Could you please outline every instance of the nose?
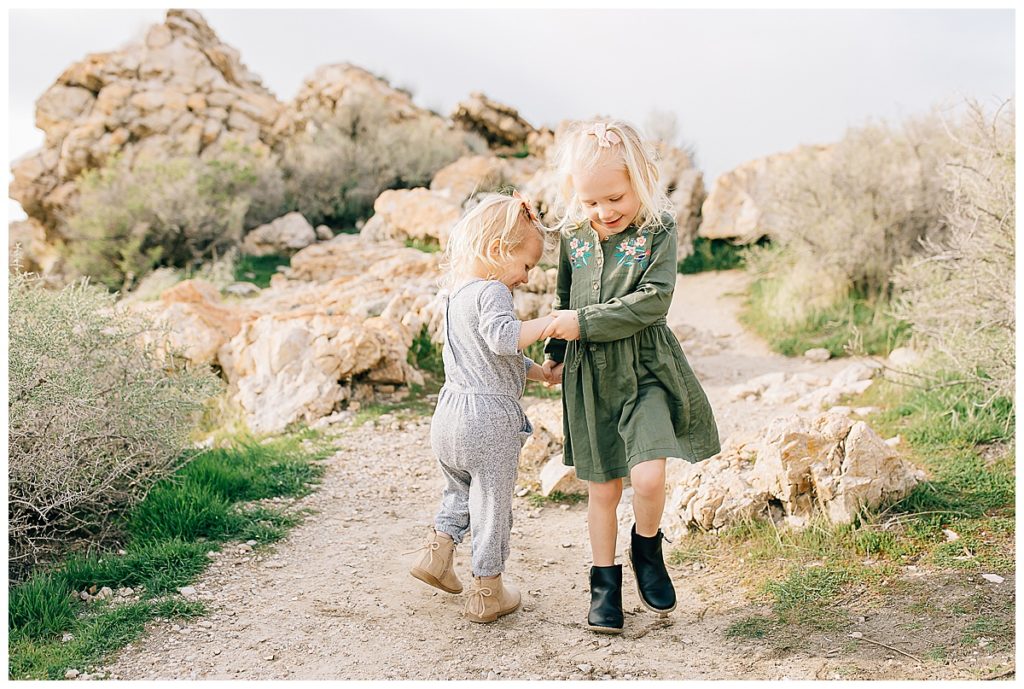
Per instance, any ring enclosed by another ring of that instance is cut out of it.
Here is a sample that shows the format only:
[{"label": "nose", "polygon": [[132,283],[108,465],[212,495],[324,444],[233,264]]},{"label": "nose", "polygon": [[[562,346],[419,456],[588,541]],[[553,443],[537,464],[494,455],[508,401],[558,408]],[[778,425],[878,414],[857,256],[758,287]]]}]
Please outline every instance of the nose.
[{"label": "nose", "polygon": [[613,209],[609,207],[600,207],[599,210],[599,218],[602,220],[609,220],[614,217],[615,213]]}]

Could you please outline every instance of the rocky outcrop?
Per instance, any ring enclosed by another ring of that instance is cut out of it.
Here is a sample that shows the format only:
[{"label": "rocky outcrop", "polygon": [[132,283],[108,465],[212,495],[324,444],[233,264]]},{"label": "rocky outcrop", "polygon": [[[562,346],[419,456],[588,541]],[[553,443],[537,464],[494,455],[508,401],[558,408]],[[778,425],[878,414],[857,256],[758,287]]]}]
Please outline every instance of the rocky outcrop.
[{"label": "rocky outcrop", "polygon": [[43,149],[13,162],[9,195],[20,203],[27,214],[44,225],[51,241],[59,228],[59,220],[77,196],[76,175],[119,155],[130,163],[142,156],[159,159],[171,156],[214,155],[231,140],[266,150],[275,145],[282,129],[284,107],[240,61],[237,51],[221,42],[199,13],[191,10],[169,10],[165,22],[151,27],[142,43],[130,45],[119,51],[93,54],[67,68],[37,102],[36,125],[46,133]]},{"label": "rocky outcrop", "polygon": [[457,125],[482,137],[496,154],[515,155],[526,152],[535,156],[542,156],[553,141],[553,133],[549,130],[537,130],[518,114],[516,109],[490,99],[481,92],[472,92],[467,100],[459,102],[449,118]]},{"label": "rocky outcrop", "polygon": [[812,417],[778,418],[753,439],[739,441],[711,459],[695,464],[670,459],[667,473],[666,534],[670,537],[684,535],[689,529],[716,530],[752,517],[771,517],[797,528],[805,526],[819,514],[833,523],[849,523],[862,508],[874,507],[906,496],[925,476],[923,472],[904,460],[863,421],[855,421],[840,413],[829,412]]},{"label": "rocky outcrop", "polygon": [[771,198],[770,183],[773,175],[777,175],[785,166],[802,157],[825,154],[829,148],[824,146],[803,146],[791,152],[777,154],[746,162],[717,178],[714,188],[704,201],[701,210],[702,218],[698,235],[707,239],[725,239],[737,244],[753,243],[765,236],[772,236],[774,221],[768,205]]},{"label": "rocky outcrop", "polygon": [[441,129],[447,129],[448,125],[441,117],[414,104],[409,93],[393,87],[385,80],[358,66],[348,63],[321,65],[303,83],[296,97],[286,108],[287,125],[289,133],[312,132],[323,122],[334,118],[348,108],[354,113],[364,113],[378,118],[383,117],[392,122],[415,120],[428,120]]},{"label": "rocky outcrop", "polygon": [[299,420],[313,422],[351,401],[369,399],[372,390],[423,382],[421,374],[406,361],[411,344],[425,325],[432,334],[440,332],[441,310],[437,295],[437,254],[429,254],[394,243],[371,245],[357,235],[340,235],[331,240],[307,248],[294,255],[291,267],[273,277],[271,287],[242,302],[222,300],[215,286],[196,279],[175,284],[155,302],[125,302],[124,307],[149,313],[159,327],[146,337],[160,347],[194,362],[218,365],[228,383],[229,395],[239,404],[252,431],[274,433]]}]

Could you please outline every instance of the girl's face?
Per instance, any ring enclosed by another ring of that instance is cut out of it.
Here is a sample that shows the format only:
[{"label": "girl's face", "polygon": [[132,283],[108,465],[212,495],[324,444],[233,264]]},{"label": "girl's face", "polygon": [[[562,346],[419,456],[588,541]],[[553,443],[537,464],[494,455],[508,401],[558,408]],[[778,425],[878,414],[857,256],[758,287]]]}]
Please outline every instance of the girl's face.
[{"label": "girl's face", "polygon": [[602,166],[585,170],[574,170],[572,174],[573,186],[582,206],[595,230],[603,236],[615,234],[624,230],[637,216],[640,210],[641,203],[631,184],[629,176],[623,167]]},{"label": "girl's face", "polygon": [[513,251],[508,261],[502,268],[497,278],[511,290],[527,283],[529,271],[538,263],[543,253],[544,243],[542,238],[536,230],[532,228],[522,230],[527,233],[524,240],[517,249]]}]

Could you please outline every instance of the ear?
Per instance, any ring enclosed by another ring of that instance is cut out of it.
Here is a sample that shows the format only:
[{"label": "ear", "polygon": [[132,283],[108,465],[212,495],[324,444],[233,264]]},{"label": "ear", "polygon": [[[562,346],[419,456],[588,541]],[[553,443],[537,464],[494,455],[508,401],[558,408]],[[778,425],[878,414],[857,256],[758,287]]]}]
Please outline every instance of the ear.
[{"label": "ear", "polygon": [[500,239],[494,239],[488,247],[487,252],[490,258],[495,259],[500,258]]}]

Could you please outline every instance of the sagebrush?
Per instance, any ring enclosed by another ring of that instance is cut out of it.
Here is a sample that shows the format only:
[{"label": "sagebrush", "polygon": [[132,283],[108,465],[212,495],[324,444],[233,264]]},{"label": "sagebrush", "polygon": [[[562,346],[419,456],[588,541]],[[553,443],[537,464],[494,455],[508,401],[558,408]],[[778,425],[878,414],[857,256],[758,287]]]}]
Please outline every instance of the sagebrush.
[{"label": "sagebrush", "polygon": [[73,269],[113,289],[129,289],[148,272],[159,266],[181,267],[191,270],[239,245],[245,231],[284,214],[284,187],[281,173],[268,156],[243,146],[227,146],[218,158],[180,157],[160,160],[142,159],[132,163],[117,155],[101,167],[84,172],[79,181],[80,195],[62,233],[67,237],[68,260]]},{"label": "sagebrush", "polygon": [[159,357],[155,349],[142,345],[140,337],[151,325],[139,317],[115,308],[112,294],[83,281],[55,290],[46,289],[37,277],[14,273],[9,282],[9,550],[10,576],[18,577],[76,541],[100,541],[114,524],[115,515],[144,497],[150,486],[184,462],[187,436],[203,401],[220,386],[215,376],[206,369],[186,368],[176,360]]},{"label": "sagebrush", "polygon": [[923,243],[923,255],[902,265],[894,277],[901,294],[894,307],[898,315],[912,324],[914,341],[921,347],[938,355],[941,367],[957,373],[960,378],[983,385],[996,397],[1014,399],[1015,361],[1015,107],[1010,101],[990,114],[978,103],[970,103],[964,121],[949,132],[957,148],[955,157],[942,169],[948,192],[941,207],[946,233]]}]

